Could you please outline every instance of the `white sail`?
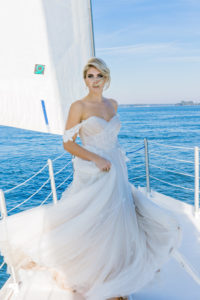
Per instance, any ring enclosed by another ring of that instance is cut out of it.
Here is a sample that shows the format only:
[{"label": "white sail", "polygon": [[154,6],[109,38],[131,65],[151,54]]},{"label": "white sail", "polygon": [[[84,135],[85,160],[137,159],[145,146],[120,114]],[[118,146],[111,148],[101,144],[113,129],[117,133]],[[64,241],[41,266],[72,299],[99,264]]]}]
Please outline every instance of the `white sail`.
[{"label": "white sail", "polygon": [[[1,45],[0,50],[0,125],[11,126],[38,131],[62,134],[68,110],[71,103],[85,94],[85,89],[82,77],[82,69],[88,58],[94,55],[93,48],[93,37],[91,27],[91,21],[90,0],[54,0],[50,1],[34,0],[6,0],[0,10]],[[34,74],[36,64],[40,65],[36,69],[40,72],[44,67],[44,74]]]}]

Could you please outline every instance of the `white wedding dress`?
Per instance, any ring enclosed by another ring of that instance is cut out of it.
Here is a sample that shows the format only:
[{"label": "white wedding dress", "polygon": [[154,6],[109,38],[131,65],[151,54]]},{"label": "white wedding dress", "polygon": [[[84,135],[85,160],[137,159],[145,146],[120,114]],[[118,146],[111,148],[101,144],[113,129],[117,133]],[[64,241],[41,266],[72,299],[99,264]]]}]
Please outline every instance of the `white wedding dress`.
[{"label": "white wedding dress", "polygon": [[181,242],[182,232],[177,221],[172,213],[159,207],[150,200],[138,189],[128,181],[128,177],[125,156],[118,143],[118,133],[120,129],[119,115],[115,115],[109,122],[97,116],[92,116],[70,129],[65,131],[64,141],[71,140],[75,133],[79,133],[84,148],[96,153],[112,162],[110,172],[101,172],[94,162],[81,159],[77,157],[73,158],[74,172],[74,177],[70,186],[66,189],[57,205],[50,204],[38,207],[7,217],[6,221],[0,221],[0,251],[4,256],[5,260],[15,266],[17,270],[31,261],[35,262],[33,270],[40,269],[51,275],[61,289],[70,289],[75,290],[88,300],[103,300],[113,297],[129,295],[137,291],[153,279],[157,271],[167,262],[174,250],[179,247]]}]

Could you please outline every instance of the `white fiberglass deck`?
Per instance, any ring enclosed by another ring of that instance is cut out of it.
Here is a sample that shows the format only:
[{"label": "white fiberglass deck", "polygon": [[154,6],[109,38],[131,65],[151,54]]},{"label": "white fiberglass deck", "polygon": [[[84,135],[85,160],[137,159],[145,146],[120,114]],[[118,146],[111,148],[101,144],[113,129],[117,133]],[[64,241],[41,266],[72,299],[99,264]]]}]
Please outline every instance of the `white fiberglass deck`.
[{"label": "white fiberglass deck", "polygon": [[[180,300],[200,300],[200,286],[176,260],[172,257],[168,263],[162,268],[161,272],[156,275],[155,279],[140,291],[134,295],[131,300]],[[179,250],[184,256],[188,263],[194,267],[199,278],[200,278],[200,215],[194,219],[193,210],[193,206],[166,196],[164,196],[154,191],[153,196],[156,203],[173,211],[181,224],[183,231],[183,238],[181,246]]]},{"label": "white fiberglass deck", "polygon": [[[194,219],[193,210],[193,206],[163,195],[154,191],[152,191],[152,200],[159,205],[173,211],[181,224],[183,231],[183,238],[181,246],[179,250],[184,257],[186,265],[180,263],[172,257],[155,277],[154,280],[137,293],[129,297],[130,300],[200,300],[200,282],[195,281],[191,275],[191,272],[186,270],[188,265],[195,268],[194,273],[196,276],[197,280],[200,280],[200,214]],[[0,292],[0,300],[65,300],[79,300],[83,299],[81,296],[59,289],[47,273],[40,271],[26,271],[22,270],[19,275],[23,284],[18,292],[15,292],[8,286],[12,279],[9,279]],[[10,296],[5,297],[5,293],[8,288],[10,291]]]}]

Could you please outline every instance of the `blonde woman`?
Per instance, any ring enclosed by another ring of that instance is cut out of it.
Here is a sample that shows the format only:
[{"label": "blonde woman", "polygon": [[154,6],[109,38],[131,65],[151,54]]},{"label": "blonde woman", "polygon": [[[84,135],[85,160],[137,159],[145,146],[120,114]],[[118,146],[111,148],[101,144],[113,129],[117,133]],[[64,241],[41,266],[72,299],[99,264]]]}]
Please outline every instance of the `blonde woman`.
[{"label": "blonde woman", "polygon": [[[82,271],[82,275],[88,286],[88,290],[83,293],[87,299],[107,299],[111,297],[127,296],[137,291],[154,277],[155,273],[159,271],[164,262],[168,259],[172,250],[180,244],[180,228],[175,219],[152,203],[138,190],[128,182],[127,168],[125,162],[126,158],[118,143],[118,134],[121,125],[117,111],[118,104],[116,100],[103,97],[103,88],[108,88],[110,83],[110,71],[103,59],[92,57],[87,63],[83,71],[83,77],[89,93],[82,99],[76,101],[71,105],[66,125],[66,129],[63,139],[64,148],[74,156],[74,182],[71,187],[71,192],[75,196],[77,190],[77,200],[82,207],[79,217],[84,221],[79,223],[81,234],[79,242],[84,245],[83,250],[79,249],[81,256],[80,261],[78,254],[76,261],[80,268],[87,262],[88,269]],[[81,146],[76,143],[76,139],[78,132],[82,142]]]},{"label": "blonde woman", "polygon": [[[118,142],[118,135],[121,125],[117,109],[118,105],[116,100],[103,97],[103,90],[110,85],[110,72],[105,62],[100,58],[92,57],[85,66],[83,72],[83,79],[89,91],[84,98],[75,101],[70,108],[63,137],[63,143],[64,149],[73,155],[74,177],[72,182],[62,195],[61,199],[56,206],[50,204],[21,213],[14,220],[13,216],[7,218],[10,237],[10,245],[15,255],[15,259],[8,258],[16,268],[30,269],[50,274],[61,290],[72,293],[75,299],[100,300],[113,299],[124,299],[136,292],[151,281],[176,248],[180,245],[181,237],[181,231],[179,225],[174,216],[154,204],[140,191],[128,181],[126,158]],[[0,250],[6,254],[5,244],[0,243]],[[76,138],[79,133],[82,144],[76,144]],[[29,235],[24,224],[29,224]]]}]

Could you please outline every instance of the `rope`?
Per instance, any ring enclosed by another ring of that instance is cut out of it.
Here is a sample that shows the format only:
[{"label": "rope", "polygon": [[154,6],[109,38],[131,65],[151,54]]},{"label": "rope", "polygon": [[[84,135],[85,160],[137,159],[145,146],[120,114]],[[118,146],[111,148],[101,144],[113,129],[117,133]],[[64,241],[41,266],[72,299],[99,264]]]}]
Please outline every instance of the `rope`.
[{"label": "rope", "polygon": [[[132,153],[131,149],[136,147],[137,146],[141,144],[142,143],[139,143],[135,145],[131,145],[131,147],[126,148],[125,153],[126,151],[126,154]],[[129,149],[128,150],[128,148],[129,148]],[[135,150],[134,149],[134,151],[135,151]]]},{"label": "rope", "polygon": [[189,147],[175,146],[170,145],[162,144],[156,142],[150,141],[150,143],[151,143],[165,147],[181,149],[194,150],[194,148]]},{"label": "rope", "polygon": [[141,147],[133,151],[129,152],[127,152],[127,154],[131,154],[136,152],[144,148],[144,146]]},{"label": "rope", "polygon": [[14,187],[5,191],[4,193],[7,193],[23,185],[28,182],[35,177],[40,173],[46,168],[48,164],[45,164],[44,167],[43,167],[37,172],[35,174],[25,181]]},{"label": "rope", "polygon": [[55,176],[64,170],[71,162],[70,160],[65,166],[54,174],[54,176]]},{"label": "rope", "polygon": [[167,184],[170,185],[174,186],[175,187],[182,188],[188,190],[194,191],[194,189],[186,188],[181,186],[166,182],[166,181],[159,179],[158,178],[151,175],[149,176],[157,180]]},{"label": "rope", "polygon": [[142,164],[138,164],[140,165],[130,167],[128,170],[133,170],[131,169],[137,168],[143,165],[145,165],[143,162]]},{"label": "rope", "polygon": [[45,203],[52,194],[52,191],[43,201],[40,205],[41,206]]},{"label": "rope", "polygon": [[51,161],[54,162],[64,156],[66,153],[64,153],[54,159]]},{"label": "rope", "polygon": [[154,155],[157,156],[164,158],[169,158],[167,159],[175,160],[181,162],[191,163],[194,164],[194,162],[192,161],[182,160],[174,158],[167,156],[156,154],[150,151],[149,153]]},{"label": "rope", "polygon": [[7,262],[4,262],[0,265],[0,269],[4,268],[3,267],[6,263]]},{"label": "rope", "polygon": [[59,185],[58,185],[57,189],[64,184],[73,173],[72,171],[69,176]]},{"label": "rope", "polygon": [[131,180],[140,179],[138,178],[145,177],[145,175],[144,175],[136,177],[129,179]]},{"label": "rope", "polygon": [[142,142],[139,142],[135,144],[132,144],[134,145],[130,147],[132,147],[136,148],[134,147],[141,145],[139,144],[143,144],[143,140]]},{"label": "rope", "polygon": [[143,141],[141,141],[135,144],[134,143],[134,147],[138,145],[143,144]]},{"label": "rope", "polygon": [[167,171],[173,173],[182,175],[186,176],[195,177],[195,176],[190,174],[184,173],[182,173],[178,172],[163,168],[153,164],[149,164],[149,165],[154,167],[157,168]]},{"label": "rope", "polygon": [[16,206],[8,211],[8,213],[12,211],[22,205],[29,200],[43,188],[50,180],[49,178],[48,180],[46,180],[42,186],[33,194],[22,202],[20,203]]}]

